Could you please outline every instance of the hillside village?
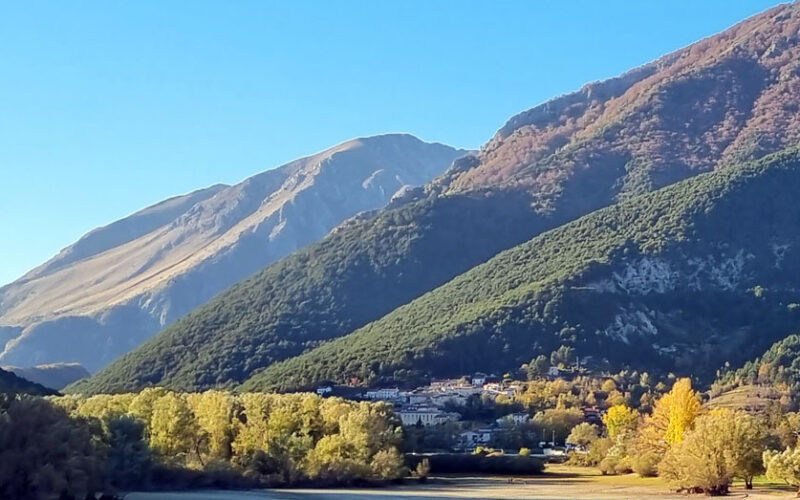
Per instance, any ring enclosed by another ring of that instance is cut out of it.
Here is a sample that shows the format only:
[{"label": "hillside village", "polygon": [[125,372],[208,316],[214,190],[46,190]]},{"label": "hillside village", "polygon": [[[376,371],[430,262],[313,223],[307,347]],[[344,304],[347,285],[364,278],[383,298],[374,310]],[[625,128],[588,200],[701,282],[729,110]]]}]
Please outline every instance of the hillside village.
[{"label": "hillside village", "polygon": [[[405,391],[397,387],[381,387],[360,392],[348,386],[322,385],[315,390],[322,397],[342,395],[352,399],[371,401],[383,401],[394,405],[395,413],[408,433],[410,429],[423,429],[431,433],[454,433],[450,451],[472,452],[480,447],[503,448],[505,433],[514,432],[527,434],[524,445],[532,445],[538,454],[554,457],[565,457],[567,451],[575,447],[576,443],[571,443],[562,435],[557,435],[556,431],[532,426],[535,414],[528,410],[516,411],[511,402],[528,390],[528,382],[479,372],[471,375],[450,379],[433,379],[428,385]],[[603,410],[597,406],[580,405],[581,420],[602,428]],[[546,381],[564,381],[573,379],[580,371],[575,367],[568,369],[552,366],[547,369]],[[475,407],[493,406],[496,411],[496,418],[476,414]]]}]

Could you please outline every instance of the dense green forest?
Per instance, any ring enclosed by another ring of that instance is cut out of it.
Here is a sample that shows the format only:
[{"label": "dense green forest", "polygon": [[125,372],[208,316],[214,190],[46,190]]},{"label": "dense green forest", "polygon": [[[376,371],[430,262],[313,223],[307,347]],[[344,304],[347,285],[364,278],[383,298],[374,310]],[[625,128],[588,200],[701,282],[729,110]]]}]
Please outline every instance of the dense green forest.
[{"label": "dense green forest", "polygon": [[[511,371],[537,354],[547,354],[566,344],[597,365],[630,366],[653,371],[681,371],[709,379],[723,362],[744,363],[798,325],[800,294],[791,278],[800,272],[800,210],[795,194],[800,186],[800,154],[796,148],[758,161],[700,176],[591,214],[501,254],[409,304],[343,338],[332,341],[300,356],[272,366],[245,383],[242,388],[291,390],[311,386],[322,380],[346,381],[356,377],[366,383],[412,380],[424,375],[455,375],[478,370]],[[760,335],[752,334],[756,324]]]},{"label": "dense green forest", "polygon": [[713,392],[718,393],[738,387],[748,385],[762,385],[780,388],[794,398],[800,397],[800,336],[795,334],[774,343],[763,355],[746,363],[740,368],[731,370],[727,369],[722,370],[714,384]]},{"label": "dense green forest", "polygon": [[498,252],[562,221],[534,214],[527,196],[486,192],[425,199],[400,208],[383,212],[371,219],[352,222],[321,241],[282,260],[224,293],[86,381],[66,390],[76,392],[117,392],[135,389],[153,384],[183,390],[194,390],[244,381],[255,371],[277,361],[297,355],[325,340],[346,334],[441,284]]},{"label": "dense green forest", "polygon": [[36,395],[52,395],[58,392],[20,377],[13,373],[5,370],[0,369],[0,394],[11,394],[22,393]]}]

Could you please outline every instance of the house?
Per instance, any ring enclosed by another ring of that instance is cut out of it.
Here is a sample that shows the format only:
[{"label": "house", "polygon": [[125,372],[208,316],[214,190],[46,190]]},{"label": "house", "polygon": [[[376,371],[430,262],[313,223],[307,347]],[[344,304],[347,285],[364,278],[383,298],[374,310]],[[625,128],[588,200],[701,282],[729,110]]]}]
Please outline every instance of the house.
[{"label": "house", "polygon": [[372,390],[365,393],[365,398],[372,400],[394,400],[399,399],[400,395],[400,388],[382,388],[380,389]]},{"label": "house", "polygon": [[602,415],[599,409],[595,407],[584,407],[582,409],[584,416],[584,421],[588,422],[588,423],[597,425],[603,427],[603,422]]},{"label": "house", "polygon": [[316,393],[321,396],[327,395],[332,393],[334,389],[330,386],[321,386],[316,389]]},{"label": "house", "polygon": [[452,392],[440,393],[434,393],[430,398],[430,403],[434,406],[441,408],[447,405],[465,406],[469,398],[469,396],[456,391]]},{"label": "house", "polygon": [[433,379],[430,384],[430,389],[434,391],[445,391],[451,388],[459,386],[462,382],[458,379]]},{"label": "house", "polygon": [[474,447],[487,444],[491,442],[495,431],[489,428],[484,428],[480,429],[468,430],[459,434],[459,443],[461,448],[466,449],[474,448]]},{"label": "house", "polygon": [[485,384],[487,379],[487,375],[483,373],[479,372],[473,375],[471,379],[471,382],[474,387],[481,387]]},{"label": "house", "polygon": [[559,377],[562,371],[559,367],[555,366],[550,366],[548,370],[548,376],[552,378]]},{"label": "house", "polygon": [[525,412],[519,412],[503,416],[503,417],[496,419],[496,424],[501,425],[505,424],[522,425],[528,423],[530,420],[530,415]]},{"label": "house", "polygon": [[400,410],[395,413],[399,416],[403,426],[412,426],[421,425],[426,427],[438,425],[448,422],[457,420],[461,417],[456,413],[445,412],[437,408],[427,407],[414,407],[410,406]]}]

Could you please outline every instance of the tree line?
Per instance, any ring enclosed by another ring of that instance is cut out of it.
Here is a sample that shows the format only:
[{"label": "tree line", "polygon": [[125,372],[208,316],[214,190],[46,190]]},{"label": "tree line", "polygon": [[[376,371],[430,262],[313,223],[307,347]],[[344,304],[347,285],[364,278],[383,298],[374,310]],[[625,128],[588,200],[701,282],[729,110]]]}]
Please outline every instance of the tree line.
[{"label": "tree line", "polygon": [[408,474],[398,447],[403,435],[390,406],[384,403],[353,402],[337,398],[324,399],[311,393],[286,395],[251,393],[235,395],[227,392],[179,393],[152,387],[137,394],[101,395],[90,397],[74,396],[43,398],[25,396],[5,397],[0,405],[0,499],[85,499],[88,495],[154,488],[213,487],[258,487],[307,484],[329,484],[394,480]]},{"label": "tree line", "polygon": [[763,474],[772,479],[800,486],[800,449],[796,431],[800,424],[800,415],[774,408],[760,415],[723,408],[707,408],[702,405],[700,395],[693,389],[689,379],[678,379],[668,393],[656,400],[651,413],[643,414],[623,403],[610,407],[603,418],[604,432],[596,426],[584,422],[572,428],[568,440],[583,449],[572,454],[570,461],[576,464],[597,466],[603,474],[636,473],[643,477],[658,475],[679,491],[701,493],[714,496],[727,494],[733,481],[739,478],[749,490],[756,476]]}]

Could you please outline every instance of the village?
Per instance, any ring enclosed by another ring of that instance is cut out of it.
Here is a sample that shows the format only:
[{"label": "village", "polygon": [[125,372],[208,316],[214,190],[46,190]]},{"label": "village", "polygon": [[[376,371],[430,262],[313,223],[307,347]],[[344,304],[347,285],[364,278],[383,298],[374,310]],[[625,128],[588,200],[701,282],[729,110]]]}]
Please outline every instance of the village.
[{"label": "village", "polygon": [[[448,450],[425,449],[424,451],[448,451],[469,453],[486,449],[501,449],[508,448],[505,437],[513,431],[528,436],[524,443],[533,454],[548,457],[553,460],[565,459],[570,451],[581,451],[579,443],[570,443],[563,432],[533,427],[534,415],[528,411],[515,411],[494,417],[475,417],[474,405],[493,405],[498,402],[508,402],[524,392],[528,382],[478,372],[471,375],[450,379],[433,379],[428,385],[409,390],[403,390],[397,387],[383,387],[357,392],[351,387],[324,385],[317,388],[316,393],[323,397],[341,395],[351,399],[371,401],[383,401],[394,405],[395,413],[407,432],[418,430],[429,433],[436,433],[438,428],[443,433],[455,433]],[[596,406],[582,406],[582,421],[602,427],[602,410]],[[546,379],[553,381],[572,377],[572,372],[553,366],[548,369]],[[518,449],[505,449],[505,453],[516,453]]]}]

